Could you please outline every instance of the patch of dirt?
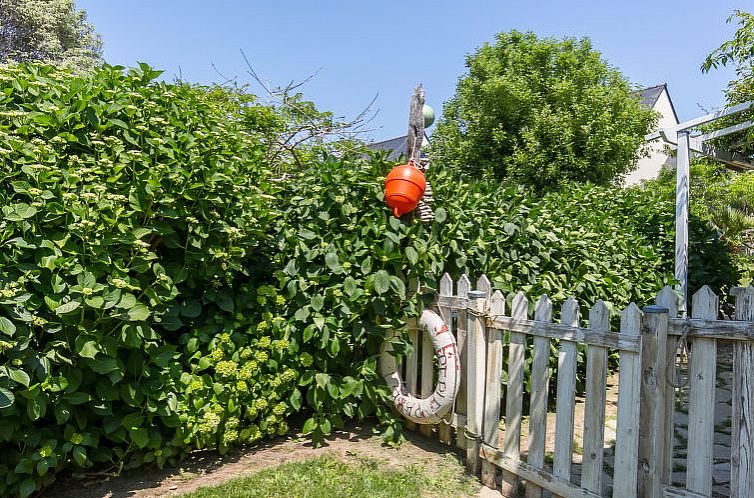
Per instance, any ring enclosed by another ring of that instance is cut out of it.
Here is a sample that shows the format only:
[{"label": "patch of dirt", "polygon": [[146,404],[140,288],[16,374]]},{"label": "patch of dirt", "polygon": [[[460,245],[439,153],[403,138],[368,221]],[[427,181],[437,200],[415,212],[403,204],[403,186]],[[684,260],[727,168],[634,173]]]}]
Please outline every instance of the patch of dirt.
[{"label": "patch of dirt", "polygon": [[126,471],[120,477],[73,476],[59,480],[41,496],[48,498],[149,498],[178,496],[205,486],[214,486],[234,478],[251,474],[263,469],[287,462],[303,460],[326,454],[342,460],[364,457],[379,460],[390,466],[401,466],[416,465],[431,473],[433,468],[447,466],[449,461],[460,462],[464,461],[455,449],[424,438],[417,434],[406,431],[408,441],[396,449],[383,445],[380,438],[372,435],[371,427],[352,427],[347,431],[338,432],[328,439],[325,446],[316,448],[299,435],[280,439],[248,449],[235,451],[223,456],[213,451],[195,451],[181,462],[179,467],[160,470],[153,467]]}]

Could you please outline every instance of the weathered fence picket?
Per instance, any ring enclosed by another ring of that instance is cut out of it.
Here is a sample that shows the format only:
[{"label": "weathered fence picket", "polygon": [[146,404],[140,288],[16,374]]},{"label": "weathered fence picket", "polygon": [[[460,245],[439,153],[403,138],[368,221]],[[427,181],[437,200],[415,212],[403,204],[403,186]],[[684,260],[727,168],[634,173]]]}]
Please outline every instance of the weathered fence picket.
[{"label": "weathered fence picket", "polygon": [[[717,343],[716,339],[694,338],[692,344],[692,351],[688,376],[689,382],[688,446],[695,450],[688,454],[686,486],[688,490],[708,496],[712,494],[712,476],[715,403],[713,402],[715,394],[717,352]],[[717,297],[709,287],[705,286],[692,297],[692,318],[716,320],[719,304]]]},{"label": "weathered fence picket", "polygon": [[466,417],[468,405],[466,383],[465,379],[468,377],[467,366],[468,356],[469,352],[466,339],[467,337],[467,320],[466,301],[468,294],[471,289],[471,283],[467,275],[463,274],[458,280],[456,290],[456,296],[460,297],[463,301],[463,305],[457,307],[457,325],[456,338],[461,368],[461,381],[456,403],[456,418],[457,422],[456,427],[456,440],[458,449],[466,450],[467,439],[463,429],[466,425]]},{"label": "weathered fence picket", "polygon": [[[440,441],[444,444],[450,444],[452,436],[452,418],[453,414],[450,413],[444,417],[444,421],[440,424],[438,432]],[[452,310],[446,306],[438,306],[440,315],[447,326],[450,333],[455,335],[455,329]],[[451,297],[453,294],[453,283],[451,278],[448,274],[444,274],[440,282],[439,296]]]},{"label": "weathered fence picket", "polygon": [[[620,356],[619,373],[619,390],[615,456],[614,469],[620,469],[613,475],[613,497],[626,497],[633,496],[637,489],[638,457],[638,438],[640,421],[641,354],[637,352],[622,351]],[[621,333],[631,336],[639,337],[641,333],[641,312],[635,304],[631,303],[622,313],[620,329]]]},{"label": "weathered fence picket", "polygon": [[[607,356],[607,348],[597,345],[587,345],[587,364],[585,402],[582,474],[581,487],[596,493],[601,493],[602,481],[605,409],[606,399]],[[608,333],[610,324],[610,312],[607,305],[600,299],[592,308],[589,315],[589,326],[591,330]]]},{"label": "weathered fence picket", "polygon": [[[499,445],[499,428],[501,403],[501,380],[503,361],[503,338],[502,331],[490,326],[487,330],[487,361],[484,410],[483,433],[483,440],[485,444],[497,449]],[[484,485],[492,489],[496,488],[496,482],[497,466],[483,458],[481,479]],[[492,317],[505,315],[505,298],[498,289],[491,297],[488,314]]]},{"label": "weathered fence picket", "polygon": [[[407,391],[414,395],[418,395],[418,354],[414,354],[404,359],[406,386]],[[420,337],[415,325],[408,329],[408,336],[415,353],[419,353],[419,343]],[[409,429],[414,429],[417,425],[411,421],[407,421],[406,424]]]},{"label": "weathered fence picket", "polygon": [[[607,350],[619,350],[619,387],[611,496],[712,498],[714,481],[712,471],[715,453],[715,398],[718,340],[735,342],[733,374],[733,425],[731,455],[731,496],[750,497],[753,490],[754,455],[751,438],[754,357],[749,354],[754,338],[754,288],[736,288],[736,321],[717,321],[718,298],[706,285],[692,297],[691,319],[677,318],[678,297],[669,286],[658,293],[655,305],[640,309],[633,303],[622,312],[619,332],[610,332],[610,309],[600,300],[590,311],[587,329],[580,326],[579,304],[571,297],[562,305],[559,324],[552,321],[553,304],[545,295],[534,304],[534,319],[529,319],[529,300],[522,292],[514,295],[508,316],[504,294],[494,291],[485,275],[477,279],[475,292],[467,275],[458,279],[455,294],[452,280],[447,274],[441,280],[437,306],[451,333],[455,334],[461,358],[461,387],[453,409],[436,428],[441,442],[450,444],[455,433],[455,445],[464,450],[468,472],[481,475],[483,484],[495,488],[501,468],[503,497],[517,496],[519,481],[523,481],[527,498],[541,498],[546,490],[556,497],[600,497],[605,490],[604,473]],[[691,344],[688,383],[688,432],[685,485],[672,484],[673,454],[676,349],[681,335]],[[427,396],[433,388],[433,349],[423,333],[408,331],[417,353],[404,360],[407,390]],[[583,449],[580,482],[573,474],[577,357],[578,345],[586,346]],[[551,342],[557,340],[558,356],[554,430],[547,425]],[[526,457],[521,456],[525,362],[531,362]],[[500,434],[503,352],[507,353],[504,428]],[[555,434],[552,468],[548,467],[545,453],[548,430]],[[423,426],[422,434],[434,434],[433,426]]]},{"label": "weathered fence picket", "polygon": [[[663,464],[663,482],[671,482],[673,451],[674,429],[675,431],[674,419],[675,399],[676,389],[670,382],[666,382],[664,398],[665,402],[665,420],[663,430],[664,439],[663,444],[663,454],[665,457]],[[655,304],[668,309],[668,316],[669,320],[678,317],[680,308],[679,297],[673,289],[669,286],[665,286],[656,296]],[[676,372],[676,338],[668,334],[666,342],[666,357],[665,361],[666,369],[666,379],[671,378],[675,378]]]},{"label": "weathered fence picket", "polygon": [[641,370],[640,422],[638,450],[639,469],[638,476],[638,496],[650,498],[659,498],[662,493],[663,483],[664,451],[665,399],[664,401],[666,375],[664,368],[665,364],[667,341],[668,309],[654,305],[643,308],[644,315],[641,326],[642,349]]},{"label": "weathered fence picket", "polygon": [[486,365],[486,350],[485,329],[483,312],[486,306],[486,291],[478,290],[468,292],[468,300],[467,313],[468,319],[467,338],[468,362],[466,383],[467,387],[467,420],[465,433],[468,433],[466,452],[466,467],[469,473],[475,475],[479,472],[480,464],[479,454],[481,441],[484,397],[484,388]]},{"label": "weathered fence picket", "polygon": [[[422,398],[427,398],[433,393],[433,366],[434,351],[430,336],[426,333],[422,333],[421,350],[421,387],[420,392]],[[420,432],[426,436],[430,436],[432,431],[432,425],[420,425]]]},{"label": "weathered fence picket", "polygon": [[[733,362],[732,451],[731,474],[731,496],[735,498],[751,497],[754,493],[754,432],[754,382],[752,378],[754,370],[754,341],[736,341],[734,348]],[[736,308],[735,315],[736,319],[750,321],[754,320],[754,287],[735,288]]]},{"label": "weathered fence picket", "polygon": [[[577,350],[577,342],[561,339],[559,347],[557,379],[556,406],[555,442],[553,464],[553,473],[555,477],[565,480],[570,480],[572,468],[574,433],[574,418],[576,390]],[[580,318],[578,302],[571,296],[563,305],[561,311],[561,325],[578,328]]]},{"label": "weathered fence picket", "polygon": [[[526,347],[526,339],[525,334],[511,331],[509,335],[508,368],[507,377],[505,424],[503,451],[503,457],[517,462],[520,455],[520,445],[523,399],[524,367],[524,358]],[[524,294],[520,292],[512,299],[511,314],[512,319],[528,320],[528,300]],[[517,474],[504,468],[502,478],[502,495],[507,496],[515,494],[517,489]]]},{"label": "weathered fence picket", "polygon": [[[547,409],[548,404],[549,374],[550,339],[546,337],[535,336],[533,340],[533,357],[531,369],[531,393],[528,438],[528,453],[527,462],[533,466],[544,467]],[[535,306],[535,320],[543,322],[552,322],[552,301],[544,294],[537,302]],[[542,489],[534,483],[528,483],[526,489],[526,498],[542,498]]]}]

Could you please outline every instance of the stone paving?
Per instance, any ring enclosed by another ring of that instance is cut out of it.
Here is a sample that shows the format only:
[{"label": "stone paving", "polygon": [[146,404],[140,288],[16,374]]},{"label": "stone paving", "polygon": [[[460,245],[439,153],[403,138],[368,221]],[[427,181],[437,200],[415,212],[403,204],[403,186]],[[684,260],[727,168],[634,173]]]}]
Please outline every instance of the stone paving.
[{"label": "stone paving", "polygon": [[[730,497],[731,461],[732,391],[732,343],[718,345],[718,354],[717,377],[715,397],[715,432],[713,452],[713,497]],[[686,476],[686,463],[688,432],[688,387],[677,391],[674,416],[675,431],[674,436],[674,455],[672,480],[674,485],[681,487],[685,484]]]}]

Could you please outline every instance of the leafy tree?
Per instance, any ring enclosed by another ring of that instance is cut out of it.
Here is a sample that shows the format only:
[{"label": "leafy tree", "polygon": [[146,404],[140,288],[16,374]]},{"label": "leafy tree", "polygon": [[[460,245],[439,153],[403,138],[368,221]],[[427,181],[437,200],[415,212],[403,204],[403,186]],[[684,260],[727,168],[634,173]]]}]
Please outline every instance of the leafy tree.
[{"label": "leafy tree", "polygon": [[549,188],[565,180],[588,181],[603,185],[618,180],[633,169],[640,154],[643,137],[655,119],[653,112],[642,107],[628,81],[593,50],[589,40],[538,38],[532,33],[511,32],[497,34],[496,44],[486,44],[467,58],[468,74],[459,79],[455,96],[444,106],[444,117],[433,136],[433,156],[442,165],[477,176],[507,179],[541,188]]},{"label": "leafy tree", "polygon": [[50,62],[76,70],[87,70],[101,61],[101,40],[93,25],[86,21],[86,14],[84,10],[76,8],[73,0],[0,0],[0,62],[14,61],[19,62],[42,61]]},{"label": "leafy tree", "polygon": [[[727,23],[735,22],[739,25],[732,39],[724,42],[707,57],[700,68],[706,73],[711,70],[726,66],[734,67],[736,78],[728,83],[726,94],[729,105],[733,105],[754,99],[754,15],[741,10],[735,10],[733,15],[728,18]],[[734,134],[719,140],[715,143],[737,151],[749,156],[754,154],[754,129],[750,129],[740,133]],[[728,126],[734,122],[738,122],[754,117],[754,112],[749,111],[717,123],[716,127]]]}]

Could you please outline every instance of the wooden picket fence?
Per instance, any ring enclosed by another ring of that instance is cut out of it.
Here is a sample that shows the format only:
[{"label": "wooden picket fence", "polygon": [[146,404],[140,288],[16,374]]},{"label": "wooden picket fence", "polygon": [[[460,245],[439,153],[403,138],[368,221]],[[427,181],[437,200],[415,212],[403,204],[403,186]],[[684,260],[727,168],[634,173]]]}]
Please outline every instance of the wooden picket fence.
[{"label": "wooden picket fence", "polygon": [[[736,300],[735,320],[718,320],[718,297],[706,286],[693,296],[690,319],[677,318],[677,296],[669,286],[658,294],[656,304],[640,310],[633,302],[621,313],[620,331],[610,331],[610,309],[600,300],[588,313],[588,327],[582,327],[578,302],[571,298],[561,305],[560,324],[552,321],[553,303],[544,295],[533,306],[533,319],[529,318],[530,302],[522,292],[514,296],[507,314],[505,297],[482,275],[474,288],[465,274],[454,284],[447,274],[442,278],[436,306],[458,343],[462,369],[462,385],[453,410],[438,427],[420,425],[421,432],[464,450],[468,472],[481,474],[482,483],[494,489],[500,483],[503,496],[516,496],[522,484],[528,498],[541,497],[544,490],[561,497],[712,497],[712,480],[717,344],[734,341],[730,496],[754,497],[754,450],[752,446],[754,383],[754,287],[733,289]],[[688,369],[688,433],[685,486],[672,485],[675,399],[678,391],[667,380],[673,378],[679,336],[688,342],[691,353]],[[433,390],[433,352],[430,340],[417,330],[408,331],[417,353],[403,363],[407,389],[417,396],[427,397]],[[605,414],[609,350],[619,353],[619,385],[612,487],[604,484]],[[580,344],[587,350],[582,455],[580,479],[573,475],[574,419],[576,399],[577,352]],[[558,348],[557,386],[555,404],[554,451],[551,464],[546,461],[545,447],[550,369],[550,349],[553,344]],[[531,354],[527,448],[521,448],[526,354]],[[507,382],[502,386],[504,352],[507,356]],[[504,429],[500,430],[504,396]]]}]

